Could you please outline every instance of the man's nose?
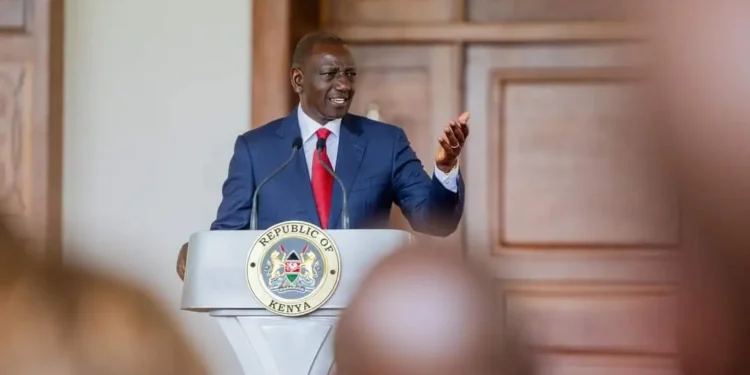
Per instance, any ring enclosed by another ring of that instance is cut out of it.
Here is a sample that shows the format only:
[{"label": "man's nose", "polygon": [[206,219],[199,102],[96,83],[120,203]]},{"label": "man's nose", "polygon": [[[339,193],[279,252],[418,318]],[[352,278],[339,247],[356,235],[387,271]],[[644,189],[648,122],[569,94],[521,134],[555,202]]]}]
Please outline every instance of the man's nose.
[{"label": "man's nose", "polygon": [[337,78],[334,87],[337,91],[348,92],[352,90],[352,86],[353,84],[351,79],[346,75],[342,75]]}]

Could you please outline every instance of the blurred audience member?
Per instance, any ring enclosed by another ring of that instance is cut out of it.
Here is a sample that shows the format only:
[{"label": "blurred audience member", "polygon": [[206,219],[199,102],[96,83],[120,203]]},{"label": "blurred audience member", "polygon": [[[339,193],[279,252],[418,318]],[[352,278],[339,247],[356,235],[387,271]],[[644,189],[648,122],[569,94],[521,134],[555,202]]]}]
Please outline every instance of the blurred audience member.
[{"label": "blurred audience member", "polygon": [[501,374],[505,375],[530,374],[529,363],[517,343],[512,340],[507,327],[502,327],[502,315],[493,280],[485,275],[481,269],[468,266],[450,249],[442,248],[439,243],[431,241],[395,254],[376,266],[365,280],[359,292],[341,318],[337,331],[335,346],[338,375],[444,375],[467,374],[478,375]]},{"label": "blurred audience member", "polygon": [[206,371],[196,353],[191,350],[176,325],[156,301],[138,288],[89,271],[66,266],[46,264],[24,252],[20,243],[0,223],[0,333],[0,374],[25,375],[204,375]]},{"label": "blurred audience member", "polygon": [[750,372],[750,230],[746,229],[750,221],[750,76],[750,49],[746,47],[750,28],[750,2],[737,0],[686,0],[677,5],[659,0],[649,4],[652,10],[655,69],[653,76],[657,94],[656,101],[664,143],[675,168],[676,185],[680,190],[683,234],[681,254],[685,256],[686,272],[680,316],[681,323],[679,346],[684,372],[689,375],[736,375]]}]

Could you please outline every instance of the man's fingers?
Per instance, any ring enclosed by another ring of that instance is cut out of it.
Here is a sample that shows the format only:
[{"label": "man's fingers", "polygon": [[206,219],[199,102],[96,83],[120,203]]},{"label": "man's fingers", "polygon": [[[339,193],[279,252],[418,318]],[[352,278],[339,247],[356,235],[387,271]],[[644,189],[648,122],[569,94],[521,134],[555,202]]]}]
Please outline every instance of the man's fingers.
[{"label": "man's fingers", "polygon": [[442,137],[438,139],[440,147],[442,148],[446,155],[450,157],[454,157],[457,150],[451,147],[450,143],[451,142],[445,138],[447,137]]},{"label": "man's fingers", "polygon": [[469,112],[463,112],[458,118],[458,122],[462,124],[466,124],[468,121],[470,117],[470,116]]},{"label": "man's fingers", "polygon": [[451,128],[451,126],[449,126],[444,129],[445,136],[448,141],[450,146],[453,148],[460,145],[459,141],[454,133]]},{"label": "man's fingers", "polygon": [[458,140],[458,144],[461,145],[463,144],[465,140],[465,136],[462,131],[460,125],[455,123],[451,123],[451,128],[452,132],[457,140]]},{"label": "man's fingers", "polygon": [[438,141],[441,147],[447,152],[451,149],[450,148],[449,142],[445,136],[443,136],[439,138]]}]

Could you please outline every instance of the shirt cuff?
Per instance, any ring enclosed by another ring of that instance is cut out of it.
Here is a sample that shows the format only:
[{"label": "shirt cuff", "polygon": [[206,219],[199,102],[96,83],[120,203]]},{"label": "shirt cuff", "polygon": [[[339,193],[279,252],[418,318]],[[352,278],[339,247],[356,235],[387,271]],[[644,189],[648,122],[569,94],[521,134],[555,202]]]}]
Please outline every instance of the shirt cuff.
[{"label": "shirt cuff", "polygon": [[442,184],[446,189],[454,193],[458,193],[458,175],[459,169],[458,164],[448,173],[445,173],[435,166],[434,171],[434,175]]}]

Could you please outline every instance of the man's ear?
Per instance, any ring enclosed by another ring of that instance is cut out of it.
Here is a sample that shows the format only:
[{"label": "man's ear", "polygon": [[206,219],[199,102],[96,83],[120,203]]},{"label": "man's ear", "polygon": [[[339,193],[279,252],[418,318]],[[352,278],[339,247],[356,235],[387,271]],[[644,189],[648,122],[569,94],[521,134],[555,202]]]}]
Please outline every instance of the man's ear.
[{"label": "man's ear", "polygon": [[304,76],[300,69],[296,68],[292,68],[290,71],[290,79],[293,90],[298,94],[302,93],[304,78]]}]

